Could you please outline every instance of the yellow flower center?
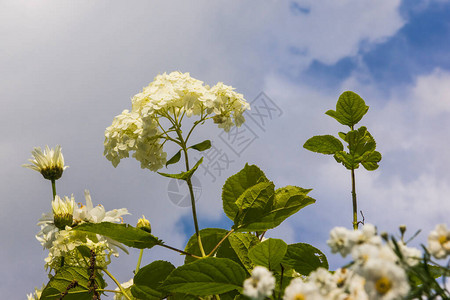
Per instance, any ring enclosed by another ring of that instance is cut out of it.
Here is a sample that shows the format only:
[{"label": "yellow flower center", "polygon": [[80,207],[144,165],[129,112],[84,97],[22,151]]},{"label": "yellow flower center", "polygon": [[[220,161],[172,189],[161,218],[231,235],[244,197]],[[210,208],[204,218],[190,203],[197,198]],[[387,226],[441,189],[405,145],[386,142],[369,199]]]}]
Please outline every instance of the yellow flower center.
[{"label": "yellow flower center", "polygon": [[387,293],[391,288],[391,283],[387,277],[382,276],[382,277],[378,279],[375,283],[375,289],[376,289],[378,293],[383,295]]},{"label": "yellow flower center", "polygon": [[299,293],[300,294],[296,294],[294,298],[294,300],[305,300],[306,299],[303,294]]},{"label": "yellow flower center", "polygon": [[441,245],[442,245],[447,242],[447,236],[445,235],[441,235],[438,240]]}]

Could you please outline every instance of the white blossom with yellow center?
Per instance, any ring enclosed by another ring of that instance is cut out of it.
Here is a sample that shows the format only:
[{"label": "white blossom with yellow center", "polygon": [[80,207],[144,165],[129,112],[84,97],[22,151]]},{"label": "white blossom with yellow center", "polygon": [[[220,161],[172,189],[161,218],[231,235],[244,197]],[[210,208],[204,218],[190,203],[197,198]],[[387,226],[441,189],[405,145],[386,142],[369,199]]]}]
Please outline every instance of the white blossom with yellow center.
[{"label": "white blossom with yellow center", "polygon": [[25,164],[21,166],[37,171],[42,174],[45,179],[52,180],[56,180],[61,177],[63,172],[68,166],[64,166],[64,159],[61,150],[61,146],[59,145],[54,148],[50,149],[47,145],[44,151],[39,147],[35,147],[32,152],[32,157],[34,158],[28,160],[33,164]]}]

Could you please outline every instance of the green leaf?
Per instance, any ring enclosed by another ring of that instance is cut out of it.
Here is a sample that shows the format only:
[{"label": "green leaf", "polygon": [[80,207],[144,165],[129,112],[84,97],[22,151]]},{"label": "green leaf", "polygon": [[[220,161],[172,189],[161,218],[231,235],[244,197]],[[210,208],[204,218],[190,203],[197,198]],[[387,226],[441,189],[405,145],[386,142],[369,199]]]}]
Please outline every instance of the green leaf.
[{"label": "green leaf", "polygon": [[381,159],[381,154],[375,150],[376,146],[376,142],[370,133],[368,132],[366,127],[362,126],[359,129],[350,131],[345,135],[345,139],[348,143],[349,153],[342,151],[335,153],[335,158],[337,162],[341,163],[348,169],[358,169],[360,162],[368,170],[374,170],[378,168],[378,163]]},{"label": "green leaf", "polygon": [[286,253],[287,249],[287,245],[282,239],[276,239],[270,238],[266,240],[250,249],[248,255],[252,262],[256,265],[264,266],[270,270],[278,269],[279,265]]},{"label": "green leaf", "polygon": [[[208,228],[200,230],[200,234],[203,248],[207,255],[209,254],[223,237],[227,234],[228,230],[217,228]],[[201,257],[202,255],[199,247],[197,237],[195,233],[189,240],[185,248],[185,252],[187,252]],[[185,264],[198,260],[196,258],[189,256],[185,256]]]},{"label": "green leaf", "polygon": [[210,140],[206,140],[202,142],[189,147],[190,148],[202,152],[200,151],[204,151],[210,148],[211,148],[211,142]]},{"label": "green leaf", "polygon": [[341,152],[337,152],[334,156],[335,160],[339,163],[342,163],[346,168],[350,170],[359,168],[359,162],[357,161],[355,161],[354,156],[351,155],[344,151],[339,151]]},{"label": "green leaf", "polygon": [[371,152],[364,156],[363,157],[361,163],[364,167],[366,170],[371,171],[375,170],[379,167],[378,163],[381,161],[382,157],[380,153],[376,151],[372,152]]},{"label": "green leaf", "polygon": [[326,154],[334,154],[339,151],[342,151],[344,148],[342,143],[336,138],[331,135],[323,135],[319,136],[315,136],[307,140],[303,147],[308,150],[319,153]]},{"label": "green leaf", "polygon": [[151,234],[145,231],[131,226],[127,224],[119,224],[107,222],[103,222],[99,223],[84,223],[73,228],[74,230],[91,233],[99,234],[110,238],[130,247],[141,249],[147,248],[151,248],[156,245],[160,245],[164,243],[163,242]]},{"label": "green leaf", "polygon": [[[62,293],[64,293],[69,285],[76,280],[78,286],[69,290],[67,295],[62,299],[67,300],[91,300],[93,295],[89,291],[89,280],[90,274],[86,268],[80,267],[63,267],[52,277],[42,292],[40,299],[43,300],[53,300],[60,299]],[[106,285],[102,278],[100,273],[96,272],[95,279],[97,285],[99,289],[103,289]]]},{"label": "green leaf", "polygon": [[222,244],[217,253],[217,257],[222,257],[231,259],[237,262],[243,266],[247,270],[249,274],[254,267],[252,262],[248,255],[249,249],[256,245],[260,243],[259,239],[255,235],[248,233],[233,232],[233,233],[229,235],[226,241]]},{"label": "green leaf", "polygon": [[299,243],[295,244],[288,245],[286,254],[282,261],[282,264],[292,267],[299,273],[306,276],[313,271],[319,267],[324,267],[322,268],[328,269],[328,263],[325,255],[318,249],[308,244],[304,243]]},{"label": "green leaf", "polygon": [[144,267],[140,269],[136,275],[134,276],[133,285],[131,288],[131,292],[134,297],[145,300],[153,300],[165,298],[169,293],[164,291],[161,287],[162,283],[175,268],[171,263],[164,261],[158,260],[160,261],[155,261]]},{"label": "green leaf", "polygon": [[202,163],[203,159],[203,157],[202,156],[198,162],[188,171],[187,172],[183,172],[176,174],[170,174],[166,173],[158,172],[157,173],[165,177],[173,178],[177,179],[186,180],[192,177],[193,173],[197,170],[198,166]]},{"label": "green leaf", "polygon": [[258,208],[251,208],[252,211],[248,212],[243,220],[238,219],[239,223],[235,222],[234,229],[241,231],[262,231],[273,228],[282,223],[285,219],[294,214],[304,207],[315,202],[315,200],[307,195],[307,193],[312,190],[293,186],[286,186],[275,191],[275,195],[272,206],[270,210]]},{"label": "green leaf", "polygon": [[260,182],[269,182],[264,173],[255,165],[250,165],[246,164],[242,170],[228,178],[224,184],[222,193],[223,207],[225,213],[233,222],[239,210],[236,202],[241,195],[249,188],[255,185]]},{"label": "green leaf", "polygon": [[239,209],[238,213],[235,218],[235,229],[243,226],[254,222],[272,211],[275,191],[274,190],[274,184],[271,182],[261,182],[247,189],[238,199],[236,203]]},{"label": "green leaf", "polygon": [[207,257],[179,267],[172,272],[164,282],[162,287],[171,292],[176,292],[200,296],[225,293],[236,289],[242,293],[242,284],[246,277],[245,271],[238,263],[226,258],[221,258]]},{"label": "green leaf", "polygon": [[177,163],[180,160],[181,156],[181,150],[179,150],[175,155],[166,162],[166,168],[169,165]]},{"label": "green leaf", "polygon": [[351,91],[347,91],[341,94],[336,105],[336,111],[330,110],[326,112],[326,114],[336,119],[340,123],[352,127],[359,122],[362,118],[367,112],[369,108],[365,103],[363,99],[357,94]]}]

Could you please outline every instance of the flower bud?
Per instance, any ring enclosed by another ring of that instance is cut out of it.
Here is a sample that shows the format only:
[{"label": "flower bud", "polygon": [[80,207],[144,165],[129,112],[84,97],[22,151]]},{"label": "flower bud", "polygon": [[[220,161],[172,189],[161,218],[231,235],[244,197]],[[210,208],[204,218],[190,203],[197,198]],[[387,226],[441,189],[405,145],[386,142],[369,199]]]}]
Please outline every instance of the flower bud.
[{"label": "flower bud", "polygon": [[144,215],[139,219],[136,227],[141,229],[149,233],[151,233],[151,226],[149,220],[146,219]]},{"label": "flower bud", "polygon": [[57,228],[61,230],[64,230],[66,226],[71,226],[73,222],[73,213],[75,202],[72,195],[70,199],[66,195],[64,201],[57,194],[52,202],[52,207],[54,218],[54,223]]},{"label": "flower bud", "polygon": [[399,228],[402,238],[403,237],[406,231],[406,225],[400,225]]}]

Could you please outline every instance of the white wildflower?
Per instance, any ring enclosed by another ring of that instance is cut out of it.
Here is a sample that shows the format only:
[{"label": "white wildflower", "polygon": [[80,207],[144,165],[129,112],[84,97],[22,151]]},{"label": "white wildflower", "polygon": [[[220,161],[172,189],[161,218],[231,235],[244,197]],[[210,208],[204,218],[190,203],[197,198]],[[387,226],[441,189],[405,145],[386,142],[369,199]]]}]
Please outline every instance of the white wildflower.
[{"label": "white wildflower", "polygon": [[286,288],[284,292],[283,300],[319,300],[323,299],[314,283],[309,282],[305,282],[300,278],[294,278]]},{"label": "white wildflower", "polygon": [[428,246],[427,248],[431,255],[438,259],[443,259],[450,255],[450,230],[448,230],[446,224],[438,224],[433,231],[431,231],[428,237]]},{"label": "white wildflower", "polygon": [[405,270],[396,264],[387,260],[377,259],[369,259],[361,270],[361,275],[365,280],[365,289],[370,299],[391,300],[404,298],[408,293],[410,288]]},{"label": "white wildflower", "polygon": [[32,152],[33,158],[28,160],[33,164],[26,164],[21,166],[37,171],[42,174],[45,179],[51,180],[55,180],[59,179],[62,175],[67,166],[64,166],[64,160],[63,156],[61,152],[61,146],[57,145],[54,149],[50,149],[47,145],[44,151],[39,147],[34,148]]},{"label": "white wildflower", "polygon": [[252,299],[263,299],[272,295],[273,290],[275,287],[275,279],[270,271],[264,267],[260,266],[256,266],[252,272],[252,276],[244,281],[243,286],[244,289],[243,294]]},{"label": "white wildflower", "polygon": [[334,227],[330,232],[330,238],[327,242],[331,249],[332,253],[336,253],[338,252],[344,257],[348,255],[351,251],[351,249],[353,245],[351,238],[352,231],[349,230],[343,227]]}]

